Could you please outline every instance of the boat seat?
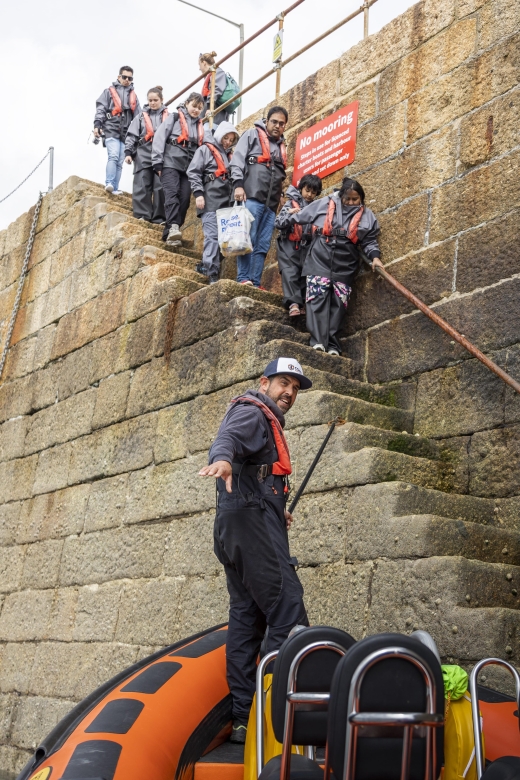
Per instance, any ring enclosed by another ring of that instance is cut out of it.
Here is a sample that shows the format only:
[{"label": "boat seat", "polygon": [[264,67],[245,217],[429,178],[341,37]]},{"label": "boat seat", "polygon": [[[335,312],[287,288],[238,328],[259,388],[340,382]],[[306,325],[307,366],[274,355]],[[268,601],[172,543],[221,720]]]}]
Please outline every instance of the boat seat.
[{"label": "boat seat", "polygon": [[[327,713],[331,682],[339,661],[355,641],[349,634],[339,629],[323,626],[313,626],[301,630],[289,637],[281,647],[274,664],[272,688],[272,724],[275,737],[284,746],[282,755],[274,757],[263,767],[259,780],[323,780],[323,770],[318,763],[305,756],[291,754],[291,745],[325,746],[327,737]],[[306,701],[295,701],[292,697],[298,697]]]},{"label": "boat seat", "polygon": [[492,762],[487,768],[482,776],[482,780],[520,780],[520,757],[514,756],[503,756]]},{"label": "boat seat", "polygon": [[[431,777],[438,777],[443,759],[444,688],[440,663],[432,651],[417,639],[404,635],[387,633],[368,637],[355,644],[338,664],[332,682],[329,709],[328,751],[329,764],[336,780],[400,780],[402,773],[403,746],[406,733],[412,734],[409,767],[405,775],[411,780],[425,780],[427,759],[427,742],[432,741],[433,749],[429,758]],[[423,725],[405,727],[396,724],[404,719],[437,723],[430,727]],[[430,670],[430,692],[427,678],[417,662]],[[362,726],[363,717],[369,722]],[[432,704],[428,708],[428,696]]]}]

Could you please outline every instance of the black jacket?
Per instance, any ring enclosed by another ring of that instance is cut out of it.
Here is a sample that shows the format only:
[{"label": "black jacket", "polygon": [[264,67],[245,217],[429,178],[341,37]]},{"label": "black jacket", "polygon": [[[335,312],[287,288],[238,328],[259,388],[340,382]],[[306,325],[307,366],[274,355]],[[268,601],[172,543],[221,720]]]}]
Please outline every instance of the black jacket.
[{"label": "black jacket", "polygon": [[121,84],[116,79],[111,86],[115,88],[121,100],[122,109],[122,114],[113,117],[111,113],[114,108],[114,103],[110,92],[110,88],[106,88],[99,97],[96,102],[96,110],[94,122],[94,127],[102,129],[106,138],[114,137],[124,141],[129,127],[132,121],[141,111],[139,101],[136,95],[136,106],[134,111],[130,108],[129,95],[134,88],[133,83],[127,86]]}]

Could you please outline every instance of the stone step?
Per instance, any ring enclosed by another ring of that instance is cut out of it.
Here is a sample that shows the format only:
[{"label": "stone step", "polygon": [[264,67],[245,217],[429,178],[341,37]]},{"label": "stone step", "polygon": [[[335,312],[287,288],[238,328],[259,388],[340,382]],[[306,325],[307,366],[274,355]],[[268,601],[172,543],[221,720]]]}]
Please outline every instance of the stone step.
[{"label": "stone step", "polygon": [[336,418],[364,426],[370,426],[400,433],[404,431],[412,432],[414,416],[412,412],[330,392],[312,389],[299,395],[296,403],[286,418],[286,431],[301,427],[314,426],[329,422]]},{"label": "stone step", "polygon": [[484,526],[478,523],[451,519],[429,514],[415,515],[383,519],[379,517],[368,520],[349,509],[348,528],[346,549],[347,561],[367,560],[379,557],[394,559],[424,558],[442,555],[449,556],[461,556],[465,558],[494,563],[520,565],[520,534],[512,530]]}]

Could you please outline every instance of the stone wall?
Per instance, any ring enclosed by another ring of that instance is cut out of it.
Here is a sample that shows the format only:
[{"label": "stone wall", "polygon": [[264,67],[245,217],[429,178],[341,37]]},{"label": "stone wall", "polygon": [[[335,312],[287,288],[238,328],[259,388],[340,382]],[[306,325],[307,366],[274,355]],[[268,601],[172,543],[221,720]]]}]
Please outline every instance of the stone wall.
[{"label": "stone wall", "polygon": [[[158,647],[226,619],[227,597],[222,575],[211,550],[215,486],[196,477],[229,398],[254,383],[271,357],[286,353],[299,358],[315,382],[313,390],[301,395],[287,422],[297,485],[335,415],[347,420],[335,433],[302,502],[291,537],[312,621],[341,625],[357,637],[380,630],[430,629],[444,656],[469,666],[487,653],[520,660],[518,507],[519,407],[514,395],[369,274],[360,277],[345,334],[346,358],[316,354],[282,307],[272,264],[264,275],[273,292],[246,290],[227,280],[209,288],[194,269],[200,246],[200,226],[189,216],[191,244],[174,253],[161,244],[158,231],[131,218],[129,197],[108,198],[100,186],[73,177],[44,198],[31,265],[0,390],[0,771],[15,773],[55,723],[96,685]],[[515,226],[518,222],[517,146],[519,3],[471,0],[425,0],[282,97],[290,112],[290,156],[299,130],[356,98],[360,101],[359,145],[355,168],[381,221],[384,258],[391,271],[514,374],[517,360]],[[11,311],[33,211],[0,233],[0,324],[2,336]],[[328,190],[342,180],[340,172],[324,181]]]}]

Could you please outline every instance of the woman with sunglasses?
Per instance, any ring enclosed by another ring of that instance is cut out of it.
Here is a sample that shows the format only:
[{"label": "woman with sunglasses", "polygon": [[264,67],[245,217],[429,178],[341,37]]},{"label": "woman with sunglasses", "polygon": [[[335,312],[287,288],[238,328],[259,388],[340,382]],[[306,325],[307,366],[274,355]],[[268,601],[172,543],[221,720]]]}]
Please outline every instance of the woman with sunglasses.
[{"label": "woman with sunglasses", "polygon": [[150,89],[147,94],[148,103],[144,105],[141,113],[132,121],[127,134],[125,144],[125,162],[129,164],[134,163],[132,200],[133,214],[136,218],[159,224],[164,223],[164,197],[160,177],[154,172],[152,164],[152,142],[156,131],[169,115],[167,108],[163,104],[162,86],[157,86]]},{"label": "woman with sunglasses", "polygon": [[[204,98],[204,109],[201,117],[205,116],[206,112],[210,110],[211,94],[211,69],[215,62],[217,55],[214,51],[210,53],[201,53],[199,56],[199,68],[201,72],[205,77],[204,83],[201,91]],[[227,77],[225,72],[222,68],[218,67],[215,72],[214,104],[217,108],[219,101],[222,102],[221,98],[227,86]],[[215,115],[213,119],[214,126],[219,124],[223,121],[228,121],[230,115],[224,110]]]},{"label": "woman with sunglasses", "polygon": [[94,135],[98,138],[103,138],[103,145],[107,148],[108,158],[106,172],[105,190],[109,193],[120,194],[119,186],[124,158],[125,139],[129,127],[132,121],[141,111],[138,99],[133,86],[133,69],[129,66],[121,66],[117,80],[112,85],[104,90],[96,102],[96,112],[94,122]]}]

